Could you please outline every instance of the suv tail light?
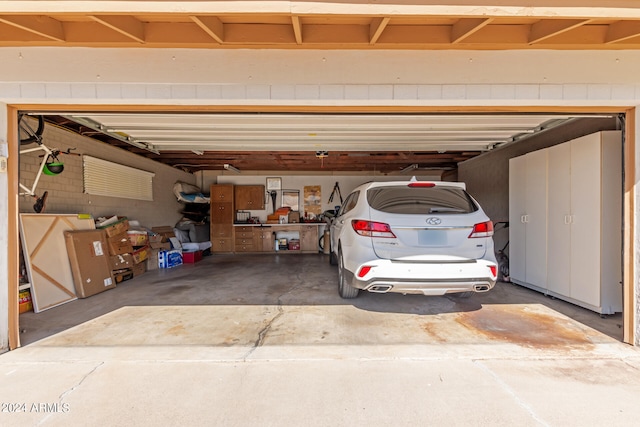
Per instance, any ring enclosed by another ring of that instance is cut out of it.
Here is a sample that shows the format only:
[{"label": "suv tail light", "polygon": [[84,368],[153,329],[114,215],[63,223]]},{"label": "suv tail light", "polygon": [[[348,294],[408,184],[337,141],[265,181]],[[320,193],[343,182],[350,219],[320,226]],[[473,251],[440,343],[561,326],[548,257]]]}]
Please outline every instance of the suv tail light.
[{"label": "suv tail light", "polygon": [[365,236],[372,237],[395,238],[395,234],[391,230],[389,225],[385,223],[368,221],[364,220],[352,220],[352,226],[355,232],[360,235]]},{"label": "suv tail light", "polygon": [[494,231],[493,224],[490,220],[485,222],[475,224],[469,238],[474,238],[491,237]]},{"label": "suv tail light", "polygon": [[497,266],[493,265],[490,265],[489,268],[493,277],[497,277]]}]

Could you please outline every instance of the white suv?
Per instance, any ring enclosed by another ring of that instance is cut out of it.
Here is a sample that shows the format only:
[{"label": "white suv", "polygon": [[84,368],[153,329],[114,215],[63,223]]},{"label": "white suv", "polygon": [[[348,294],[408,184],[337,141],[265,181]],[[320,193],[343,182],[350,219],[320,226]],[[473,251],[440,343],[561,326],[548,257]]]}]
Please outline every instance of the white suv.
[{"label": "white suv", "polygon": [[344,201],[331,225],[331,245],[330,262],[339,267],[339,295],[344,298],[355,298],[361,290],[378,293],[392,292],[406,294],[441,295],[451,293],[466,296],[491,290],[496,283],[498,266],[495,258],[493,240],[493,224],[477,203],[466,191],[465,183],[416,181],[414,177],[411,181],[373,182],[358,186]]}]

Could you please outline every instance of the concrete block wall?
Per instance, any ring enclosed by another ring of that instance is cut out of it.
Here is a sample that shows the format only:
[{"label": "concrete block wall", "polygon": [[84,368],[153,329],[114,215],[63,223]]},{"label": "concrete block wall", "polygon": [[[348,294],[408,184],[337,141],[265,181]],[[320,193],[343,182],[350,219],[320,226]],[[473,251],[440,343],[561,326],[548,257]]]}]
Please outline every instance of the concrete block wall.
[{"label": "concrete block wall", "polygon": [[[144,201],[93,195],[83,193],[83,168],[81,156],[61,154],[58,159],[64,164],[64,170],[61,174],[53,176],[42,174],[35,192],[39,196],[48,191],[45,213],[88,213],[96,218],[101,216],[120,215],[137,220],[146,227],[175,224],[181,217],[180,211],[182,206],[177,200],[173,192],[173,186],[176,181],[183,181],[196,185],[195,175],[178,170],[119,148],[47,124],[43,136],[43,143],[50,148],[55,148],[65,151],[71,147],[71,153],[88,155],[105,160],[155,173],[153,180],[153,201]],[[20,182],[30,189],[41,165],[43,150],[20,155]],[[29,196],[19,196],[20,212],[33,213],[34,198]],[[20,148],[31,148],[34,144]]]}]

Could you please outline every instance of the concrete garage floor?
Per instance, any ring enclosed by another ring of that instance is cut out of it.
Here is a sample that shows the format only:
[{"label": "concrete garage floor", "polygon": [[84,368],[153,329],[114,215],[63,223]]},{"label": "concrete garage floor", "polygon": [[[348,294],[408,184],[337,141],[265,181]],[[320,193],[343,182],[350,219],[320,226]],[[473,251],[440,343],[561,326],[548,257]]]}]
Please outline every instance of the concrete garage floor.
[{"label": "concrete garage floor", "polygon": [[[337,267],[329,266],[327,255],[290,255],[215,255],[195,264],[187,264],[174,269],[150,271],[101,294],[71,302],[39,313],[25,313],[20,316],[21,344],[26,345],[95,319],[81,328],[64,334],[65,340],[73,343],[92,323],[110,327],[100,337],[91,331],[93,345],[123,343],[119,335],[113,336],[113,327],[122,326],[130,340],[136,340],[138,328],[159,328],[152,337],[159,342],[208,344],[224,346],[249,344],[255,341],[255,331],[250,326],[270,326],[263,339],[271,344],[368,344],[399,343],[408,344],[478,342],[498,340],[519,345],[550,345],[562,342],[574,343],[596,339],[590,327],[617,340],[622,340],[622,315],[618,314],[602,318],[596,313],[513,284],[500,283],[490,292],[463,299],[452,296],[440,297],[388,294],[384,295],[361,292],[358,298],[344,301],[337,295]],[[178,328],[166,334],[152,319],[156,317]],[[229,336],[215,338],[207,329]],[[206,315],[209,321],[201,325],[199,315]],[[50,341],[64,339],[55,336]],[[564,317],[577,320],[581,325]]]},{"label": "concrete garage floor", "polygon": [[640,350],[621,343],[621,315],[603,318],[592,312],[515,285],[500,283],[494,291],[469,298],[363,294],[355,300],[341,300],[336,291],[337,271],[328,265],[327,255],[213,255],[196,264],[147,273],[99,295],[41,312],[20,315],[22,348],[0,356],[0,402],[24,403],[26,411],[0,411],[0,425],[154,425],[197,424],[236,426],[301,425],[514,425],[585,426],[601,424],[638,425],[640,412]]}]

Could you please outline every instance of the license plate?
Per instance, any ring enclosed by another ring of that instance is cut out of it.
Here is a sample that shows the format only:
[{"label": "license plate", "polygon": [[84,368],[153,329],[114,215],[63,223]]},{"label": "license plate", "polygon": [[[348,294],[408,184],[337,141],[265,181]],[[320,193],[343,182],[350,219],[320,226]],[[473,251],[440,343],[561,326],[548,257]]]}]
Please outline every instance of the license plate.
[{"label": "license plate", "polygon": [[447,232],[444,230],[418,230],[418,242],[420,246],[445,246],[447,243]]}]

